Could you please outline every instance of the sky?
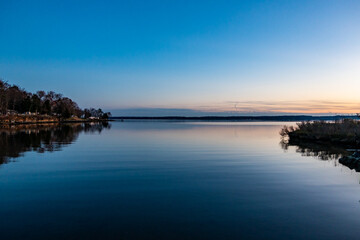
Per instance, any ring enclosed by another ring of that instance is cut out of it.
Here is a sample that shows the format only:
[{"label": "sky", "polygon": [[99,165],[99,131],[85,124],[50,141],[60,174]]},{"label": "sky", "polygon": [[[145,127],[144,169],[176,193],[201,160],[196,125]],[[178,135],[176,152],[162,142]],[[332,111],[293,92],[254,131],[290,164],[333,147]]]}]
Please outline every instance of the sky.
[{"label": "sky", "polygon": [[96,1],[92,0],[82,1],[20,1],[0,0],[0,78],[12,84],[17,84],[29,91],[52,90],[61,93],[77,102],[80,107],[98,107],[110,111],[115,115],[229,115],[332,114],[360,112],[360,1],[333,0],[231,1],[156,1]]}]

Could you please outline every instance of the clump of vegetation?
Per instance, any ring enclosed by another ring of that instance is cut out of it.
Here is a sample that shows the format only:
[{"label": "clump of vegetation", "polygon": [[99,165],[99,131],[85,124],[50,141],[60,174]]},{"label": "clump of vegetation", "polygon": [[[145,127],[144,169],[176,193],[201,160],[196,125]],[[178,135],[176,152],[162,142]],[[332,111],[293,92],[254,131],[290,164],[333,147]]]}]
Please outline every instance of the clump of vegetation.
[{"label": "clump of vegetation", "polygon": [[351,119],[344,119],[338,121],[332,122],[320,121],[308,122],[304,122],[298,123],[296,127],[291,126],[289,127],[285,126],[280,133],[283,137],[287,137],[289,142],[297,142],[301,141],[316,142],[328,142],[343,145],[355,147],[360,145],[360,121]]},{"label": "clump of vegetation", "polygon": [[112,114],[108,113],[104,113],[101,109],[97,109],[92,108],[83,110],[79,108],[78,104],[69,98],[65,97],[61,94],[50,91],[46,93],[45,91],[38,91],[35,93],[28,92],[16,85],[11,85],[4,81],[0,80],[0,115],[12,115],[21,114],[50,116],[64,119],[75,118],[87,118],[106,119]]}]

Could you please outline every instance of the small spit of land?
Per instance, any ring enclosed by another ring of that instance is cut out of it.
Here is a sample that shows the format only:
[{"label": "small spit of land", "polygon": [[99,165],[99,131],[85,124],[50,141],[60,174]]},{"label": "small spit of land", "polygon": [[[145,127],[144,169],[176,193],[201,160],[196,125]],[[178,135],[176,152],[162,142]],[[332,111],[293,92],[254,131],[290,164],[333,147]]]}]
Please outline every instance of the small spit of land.
[{"label": "small spit of land", "polygon": [[308,122],[302,122],[297,124],[297,127],[288,127],[286,126],[282,129],[281,134],[283,136],[288,136],[290,141],[309,141],[324,142],[338,144],[349,147],[359,147],[360,141],[360,121],[356,120],[349,119],[346,119],[333,122],[320,121]]},{"label": "small spit of land", "polygon": [[323,149],[327,149],[336,147],[338,149],[343,149],[339,162],[357,171],[360,171],[360,149],[360,121],[352,119],[345,119],[341,120],[338,120],[334,122],[319,121],[298,123],[296,127],[291,126],[289,127],[285,126],[280,133],[286,140],[286,144],[291,145],[295,145],[305,149],[315,145],[323,147]]},{"label": "small spit of land", "polygon": [[105,113],[100,109],[88,108],[90,109],[83,109],[79,108],[78,104],[68,97],[63,97],[63,95],[52,91],[47,92],[43,91],[38,91],[35,93],[28,92],[16,85],[11,85],[4,81],[0,80],[0,128],[8,125],[25,124],[36,124],[60,122],[78,122],[101,121],[107,121],[111,114],[112,113]]}]

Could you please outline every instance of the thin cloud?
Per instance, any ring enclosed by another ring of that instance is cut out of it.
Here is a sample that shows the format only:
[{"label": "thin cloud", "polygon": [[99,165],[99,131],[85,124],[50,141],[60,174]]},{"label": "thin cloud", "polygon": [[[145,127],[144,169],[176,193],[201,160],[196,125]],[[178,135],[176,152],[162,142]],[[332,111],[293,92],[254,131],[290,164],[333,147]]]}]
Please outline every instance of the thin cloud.
[{"label": "thin cloud", "polygon": [[323,101],[316,100],[312,101],[229,101],[225,103],[229,105],[225,111],[232,109],[233,111],[244,112],[276,112],[283,113],[281,112],[296,113],[356,113],[360,111],[360,103],[349,102],[341,101]]},{"label": "thin cloud", "polygon": [[153,107],[112,109],[113,115],[130,116],[207,116],[211,115],[216,116],[243,115],[274,115],[297,114],[322,115],[345,114],[354,114],[360,112],[360,103],[340,101],[323,101],[316,100],[312,101],[230,101],[218,103],[214,103],[207,105],[195,105],[184,107],[173,106],[171,107],[158,107],[160,106]]}]

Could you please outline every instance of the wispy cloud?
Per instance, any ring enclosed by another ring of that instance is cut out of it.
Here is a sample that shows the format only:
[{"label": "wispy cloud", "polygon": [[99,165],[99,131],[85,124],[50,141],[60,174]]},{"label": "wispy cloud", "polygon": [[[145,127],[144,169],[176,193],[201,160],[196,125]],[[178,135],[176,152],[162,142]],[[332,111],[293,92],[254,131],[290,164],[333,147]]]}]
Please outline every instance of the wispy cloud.
[{"label": "wispy cloud", "polygon": [[327,114],[331,115],[336,114],[352,114],[360,112],[360,102],[332,101],[323,101],[315,100],[313,101],[230,101],[206,105],[202,105],[182,107],[177,106],[167,107],[158,107],[132,108],[125,108],[112,110],[114,115],[131,116],[197,116],[214,115],[218,116],[233,115],[271,115],[294,114],[313,114],[311,115]]},{"label": "wispy cloud", "polygon": [[283,113],[299,113],[316,114],[329,113],[333,114],[338,113],[355,113],[360,112],[360,102],[333,101],[328,101],[314,100],[312,101],[228,101],[218,105],[219,106],[202,106],[202,109],[217,111],[228,111],[241,113],[256,112]]}]

